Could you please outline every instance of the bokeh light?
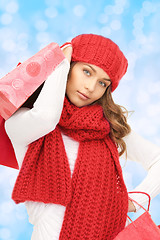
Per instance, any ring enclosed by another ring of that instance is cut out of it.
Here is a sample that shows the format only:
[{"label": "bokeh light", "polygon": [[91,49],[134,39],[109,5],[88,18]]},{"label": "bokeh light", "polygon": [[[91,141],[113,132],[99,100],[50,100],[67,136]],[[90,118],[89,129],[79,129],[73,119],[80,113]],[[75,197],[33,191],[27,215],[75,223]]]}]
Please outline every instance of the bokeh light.
[{"label": "bokeh light", "polygon": [[[129,118],[129,122],[134,130],[141,135],[156,144],[160,146],[160,30],[159,26],[160,18],[160,4],[159,0],[137,1],[121,0],[107,1],[103,0],[97,1],[84,1],[80,0],[76,1],[42,0],[29,1],[21,0],[0,0],[0,77],[2,77],[14,68],[19,62],[23,62],[52,41],[56,42],[60,45],[67,41],[69,41],[76,35],[90,32],[103,35],[110,38],[117,43],[125,54],[129,63],[128,72],[122,80],[118,88],[113,95],[114,100],[119,104],[126,107],[129,111],[134,111]],[[18,171],[6,167],[0,166],[0,239],[11,240],[30,240],[32,229],[32,225],[28,223],[28,216],[24,204],[16,205],[11,199],[12,190]],[[128,161],[124,163],[122,158],[123,171],[128,190],[132,189],[145,177],[146,173],[142,167],[136,163]],[[160,224],[159,214],[160,196],[158,196],[152,201],[151,208],[151,215],[156,223]]]}]

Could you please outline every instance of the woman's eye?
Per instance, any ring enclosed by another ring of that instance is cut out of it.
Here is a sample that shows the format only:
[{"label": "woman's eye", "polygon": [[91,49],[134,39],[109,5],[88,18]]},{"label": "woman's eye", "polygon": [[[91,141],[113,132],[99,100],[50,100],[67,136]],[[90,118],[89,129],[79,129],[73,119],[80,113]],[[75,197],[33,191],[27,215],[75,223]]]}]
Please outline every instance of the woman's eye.
[{"label": "woman's eye", "polygon": [[99,83],[102,87],[106,87],[107,86],[106,83],[105,83],[101,81],[99,81]]},{"label": "woman's eye", "polygon": [[88,70],[84,69],[83,72],[88,76],[92,75],[91,74]]}]

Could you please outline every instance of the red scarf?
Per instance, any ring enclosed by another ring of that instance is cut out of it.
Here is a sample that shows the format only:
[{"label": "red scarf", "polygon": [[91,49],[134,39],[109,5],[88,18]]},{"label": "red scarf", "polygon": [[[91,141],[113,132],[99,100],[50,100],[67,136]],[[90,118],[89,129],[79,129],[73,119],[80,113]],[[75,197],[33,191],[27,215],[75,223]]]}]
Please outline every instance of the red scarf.
[{"label": "red scarf", "polygon": [[[79,240],[87,239],[98,240],[105,239],[109,240],[114,238],[125,226],[128,207],[128,197],[121,170],[117,148],[115,144],[110,137],[110,126],[107,120],[104,118],[101,106],[95,105],[79,108],[75,106],[65,99],[64,106],[60,121],[55,130],[34,142],[30,145],[26,154],[12,194],[13,200],[17,203],[28,201],[35,201],[47,203],[54,203],[66,206],[65,214],[59,240],[66,240]],[[79,142],[79,149],[72,178],[69,165],[61,135],[61,131]]]}]

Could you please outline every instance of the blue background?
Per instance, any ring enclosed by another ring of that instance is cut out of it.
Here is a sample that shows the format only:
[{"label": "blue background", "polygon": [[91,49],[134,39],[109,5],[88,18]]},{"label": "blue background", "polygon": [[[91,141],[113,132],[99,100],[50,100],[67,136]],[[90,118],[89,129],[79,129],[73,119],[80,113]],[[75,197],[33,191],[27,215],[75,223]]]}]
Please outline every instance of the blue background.
[{"label": "blue background", "polygon": [[[72,37],[81,33],[94,33],[103,35],[112,39],[118,44],[128,59],[129,63],[128,72],[122,80],[119,87],[113,94],[114,100],[119,104],[124,106],[129,110],[135,112],[128,118],[132,128],[147,139],[160,146],[160,29],[159,25],[160,21],[160,4],[159,0],[151,1],[120,0],[110,1],[104,0],[94,1],[88,0],[84,1],[80,0],[69,0],[71,1],[57,0],[0,0],[0,77],[2,77],[16,66],[18,62],[23,61],[30,57],[49,43],[53,41],[61,44],[72,39]],[[30,239],[32,230],[32,225],[28,223],[28,217],[25,208],[23,204],[15,205],[11,198],[11,193],[18,171],[6,167],[0,166],[0,240],[26,240]],[[145,177],[146,173],[141,166],[133,162],[128,161],[123,168],[124,176],[128,189],[131,190]],[[150,211],[153,219],[158,224],[160,224],[160,196],[158,195],[152,202]]]}]

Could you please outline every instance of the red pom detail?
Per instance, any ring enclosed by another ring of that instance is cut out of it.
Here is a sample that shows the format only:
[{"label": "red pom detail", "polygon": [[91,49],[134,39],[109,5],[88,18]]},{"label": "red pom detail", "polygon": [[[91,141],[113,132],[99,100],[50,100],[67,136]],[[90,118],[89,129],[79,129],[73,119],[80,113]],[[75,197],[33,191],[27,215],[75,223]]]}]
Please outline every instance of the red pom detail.
[{"label": "red pom detail", "polygon": [[35,62],[31,62],[31,63],[27,65],[26,70],[29,75],[33,77],[39,76],[37,75],[40,73],[41,67],[39,63]]}]

